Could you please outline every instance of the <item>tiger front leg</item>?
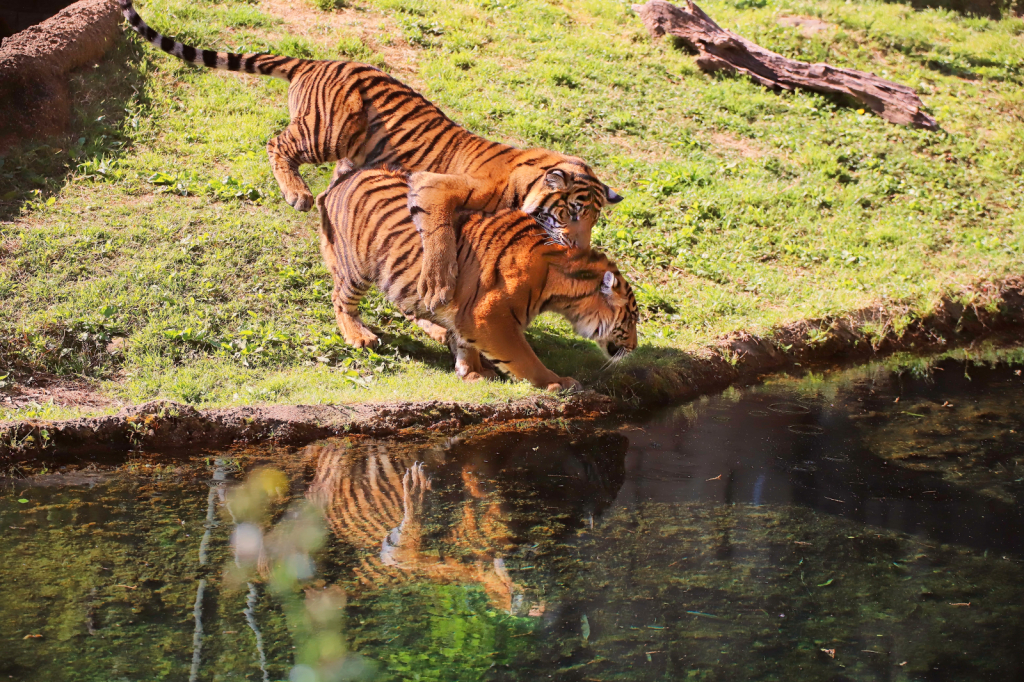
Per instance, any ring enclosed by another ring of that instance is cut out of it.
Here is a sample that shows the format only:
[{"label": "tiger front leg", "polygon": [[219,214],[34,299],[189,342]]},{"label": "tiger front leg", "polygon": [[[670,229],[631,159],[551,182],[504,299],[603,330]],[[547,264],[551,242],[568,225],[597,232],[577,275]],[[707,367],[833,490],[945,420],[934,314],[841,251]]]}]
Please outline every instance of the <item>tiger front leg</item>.
[{"label": "tiger front leg", "polygon": [[421,172],[410,175],[408,204],[414,223],[423,243],[423,257],[421,273],[418,283],[418,294],[427,310],[434,311],[451,300],[455,292],[458,271],[456,238],[453,220],[456,213],[463,208],[477,208],[468,202],[475,192],[482,200],[482,184],[469,176]]},{"label": "tiger front leg", "polygon": [[565,390],[582,390],[582,385],[572,377],[561,377],[543,365],[527,341],[521,329],[507,331],[502,329],[502,317],[485,324],[482,329],[490,328],[491,333],[474,344],[485,356],[501,369],[509,372],[518,379],[530,381],[535,387],[552,391]]}]

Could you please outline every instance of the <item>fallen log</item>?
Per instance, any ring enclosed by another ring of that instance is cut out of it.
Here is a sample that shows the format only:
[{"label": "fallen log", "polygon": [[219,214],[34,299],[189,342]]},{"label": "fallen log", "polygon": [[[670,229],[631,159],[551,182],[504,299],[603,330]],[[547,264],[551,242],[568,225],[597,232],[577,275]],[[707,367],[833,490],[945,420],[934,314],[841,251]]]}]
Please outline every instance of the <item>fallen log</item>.
[{"label": "fallen log", "polygon": [[922,110],[923,104],[914,89],[865,72],[818,63],[812,64],[783,57],[721,27],[693,2],[689,0],[687,10],[661,0],[649,0],[646,4],[633,6],[654,40],[667,34],[680,38],[687,46],[698,53],[697,65],[706,72],[723,71],[745,74],[764,87],[791,90],[798,87],[829,94],[845,95],[853,98],[886,120],[897,124],[914,126],[932,130],[939,129],[936,120]]}]

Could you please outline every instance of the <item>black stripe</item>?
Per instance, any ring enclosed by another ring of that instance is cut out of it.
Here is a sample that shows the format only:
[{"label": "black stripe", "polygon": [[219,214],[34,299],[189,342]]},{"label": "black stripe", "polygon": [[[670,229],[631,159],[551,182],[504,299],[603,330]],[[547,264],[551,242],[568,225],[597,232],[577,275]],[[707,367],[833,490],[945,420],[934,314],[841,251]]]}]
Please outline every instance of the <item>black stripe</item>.
[{"label": "black stripe", "polygon": [[366,156],[364,164],[370,165],[376,162],[380,157],[382,153],[389,143],[390,141],[387,137],[383,137],[378,143]]},{"label": "black stripe", "polygon": [[190,62],[194,62],[196,57],[196,48],[188,45],[183,45],[182,52],[182,57],[185,61]]},{"label": "black stripe", "polygon": [[217,66],[217,60],[218,54],[216,51],[203,49],[202,54],[202,58],[204,65],[211,68]]},{"label": "black stripe", "polygon": [[447,173],[451,165],[452,159],[454,155],[449,155],[449,150],[462,139],[462,134],[468,132],[453,123],[454,131],[442,150],[435,158],[439,160],[434,163],[444,163],[443,168],[439,169],[443,172]]},{"label": "black stripe", "polygon": [[523,326],[521,321],[515,311],[510,304],[509,309],[509,313],[519,326]]},{"label": "black stripe", "polygon": [[144,30],[145,35],[146,39],[150,42],[154,42],[159,35],[155,30],[148,26],[146,26]]},{"label": "black stripe", "polygon": [[241,59],[242,55],[233,53],[229,53],[228,56],[228,70],[233,71],[237,71],[240,69]]},{"label": "black stripe", "polygon": [[[406,264],[408,260],[421,253],[422,249],[418,244],[408,249],[393,261],[391,272],[400,274],[407,270],[410,264]],[[407,295],[406,288],[410,286],[414,287],[417,286],[417,279],[413,278],[402,290],[403,296]]]},{"label": "black stripe", "polygon": [[354,75],[368,71],[374,71],[379,73],[385,80],[395,80],[389,76],[388,76],[376,68],[365,64],[354,62],[348,62],[347,65],[349,68],[349,73]]},{"label": "black stripe", "polygon": [[142,21],[141,16],[136,12],[132,9],[132,13],[129,19],[129,23],[134,27],[136,27],[143,22]]},{"label": "black stripe", "polygon": [[247,57],[244,62],[244,71],[250,73],[256,73],[254,65],[261,55],[257,53],[258,54],[252,54]]},{"label": "black stripe", "polygon": [[490,141],[475,135],[466,143],[463,153],[463,157],[473,157],[467,160],[470,168],[475,167],[477,159],[489,149],[493,143]]},{"label": "black stripe", "polygon": [[290,59],[287,57],[278,57],[263,61],[259,64],[258,69],[261,74],[265,75],[269,75],[280,65],[285,63]]},{"label": "black stripe", "polygon": [[483,166],[495,159],[506,154],[513,152],[514,150],[503,145],[499,143],[495,143],[495,147],[499,147],[499,151],[490,157],[483,161],[478,163],[478,167]]},{"label": "black stripe", "polygon": [[397,149],[403,146],[409,139],[422,132],[423,128],[429,126],[431,122],[429,119],[414,126],[408,130],[396,140],[392,141],[392,146]]},{"label": "black stripe", "polygon": [[[515,224],[519,222],[514,213],[510,213],[495,220],[496,224],[492,224],[486,235],[487,239],[485,243],[478,244],[478,249],[483,253],[488,252],[493,242],[497,239],[507,237],[507,233],[513,229]],[[524,213],[522,217],[529,220],[530,223],[535,223],[534,219],[526,217]],[[510,225],[508,218],[512,215],[512,220]],[[505,242],[505,249],[508,245],[507,239]],[[497,266],[496,260],[494,265]]]},{"label": "black stripe", "polygon": [[[420,162],[428,158],[436,147],[438,142],[451,130],[453,126],[448,126],[442,131],[438,132],[429,142],[418,147],[413,155],[407,157],[403,166],[407,168],[416,168]],[[453,138],[449,138],[446,144],[445,149],[446,151],[450,145]],[[444,155],[440,156],[443,160]]]},{"label": "black stripe", "polygon": [[[538,176],[530,183],[526,189],[526,192],[524,198],[529,195],[537,184],[539,182],[543,179],[543,176]],[[525,164],[528,165],[530,164]]]},{"label": "black stripe", "polygon": [[[390,129],[395,130],[404,126],[423,114],[423,110],[412,105],[409,110],[403,113],[395,120],[389,120],[388,122]],[[390,114],[385,114],[381,113],[382,118],[390,118]],[[396,111],[401,108],[397,106]]]},{"label": "black stripe", "polygon": [[[404,90],[396,89],[392,89],[389,93],[382,98],[376,95],[370,96],[377,111],[378,116],[382,118],[389,118],[397,112],[408,106],[415,113],[419,113],[425,105],[417,100],[411,93]],[[398,101],[392,105],[393,100],[398,100]]]},{"label": "black stripe", "polygon": [[171,52],[175,45],[176,40],[166,36],[162,36],[160,43],[160,47],[163,51],[167,52]]},{"label": "black stripe", "polygon": [[[531,224],[527,224],[510,236],[504,245],[500,250],[494,259],[495,266],[500,271],[502,270],[501,261],[507,250],[514,244],[520,240],[525,233],[532,232],[535,226]],[[529,219],[529,223],[534,223],[533,219]]]}]

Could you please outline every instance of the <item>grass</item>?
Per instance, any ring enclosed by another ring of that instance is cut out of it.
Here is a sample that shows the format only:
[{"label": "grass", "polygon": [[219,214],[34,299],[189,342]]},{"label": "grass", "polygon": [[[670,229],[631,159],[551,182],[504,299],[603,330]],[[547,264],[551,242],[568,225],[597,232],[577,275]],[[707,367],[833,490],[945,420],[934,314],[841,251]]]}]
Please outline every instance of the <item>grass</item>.
[{"label": "grass", "polygon": [[[804,92],[774,94],[742,78],[706,75],[672,42],[651,43],[629,4],[607,0],[554,1],[520,0],[363,0],[335,13],[336,2],[309,3],[304,21],[275,16],[272,3],[148,0],[138,10],[153,26],[203,46],[328,58],[345,55],[382,66],[419,88],[461,124],[492,138],[582,155],[625,199],[595,227],[595,244],[611,253],[634,284],[642,307],[641,342],[651,351],[635,358],[676,357],[734,329],[764,333],[781,324],[896,300],[918,315],[961,286],[1024,271],[1024,20],[996,20],[884,2],[734,0],[705,2],[702,7],[721,24],[787,56],[871,71],[919,89],[942,132],[903,129],[831,98]],[[263,147],[288,121],[285,83],[188,67],[130,35],[99,65],[75,75],[76,125],[71,138],[26,144],[0,160],[0,374],[81,376],[101,381],[102,391],[133,402],[162,396],[200,405],[446,398],[492,402],[533,392],[514,382],[465,386],[451,377],[447,352],[413,327],[376,294],[365,301],[363,314],[388,342],[375,353],[348,350],[336,332],[329,300],[329,277],[319,261],[314,214],[299,214],[282,202]],[[557,318],[541,318],[530,333],[543,361],[560,373],[595,381],[601,356]],[[831,28],[809,37],[776,21],[789,13],[819,17]],[[314,192],[325,188],[331,168],[305,170]]]}]

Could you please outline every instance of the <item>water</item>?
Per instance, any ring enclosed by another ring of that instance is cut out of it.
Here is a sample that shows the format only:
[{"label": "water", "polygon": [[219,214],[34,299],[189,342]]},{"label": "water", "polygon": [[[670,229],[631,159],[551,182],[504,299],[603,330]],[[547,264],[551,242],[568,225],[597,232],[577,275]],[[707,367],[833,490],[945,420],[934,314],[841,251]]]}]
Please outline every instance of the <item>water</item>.
[{"label": "water", "polygon": [[1024,680],[1024,530],[1019,504],[1024,493],[1024,383],[1018,363],[984,364],[948,360],[895,373],[882,366],[773,382],[690,403],[636,423],[494,430],[408,444],[345,438],[296,450],[262,449],[171,458],[140,455],[112,469],[86,460],[63,471],[8,481],[0,498],[0,680],[582,680]]}]

